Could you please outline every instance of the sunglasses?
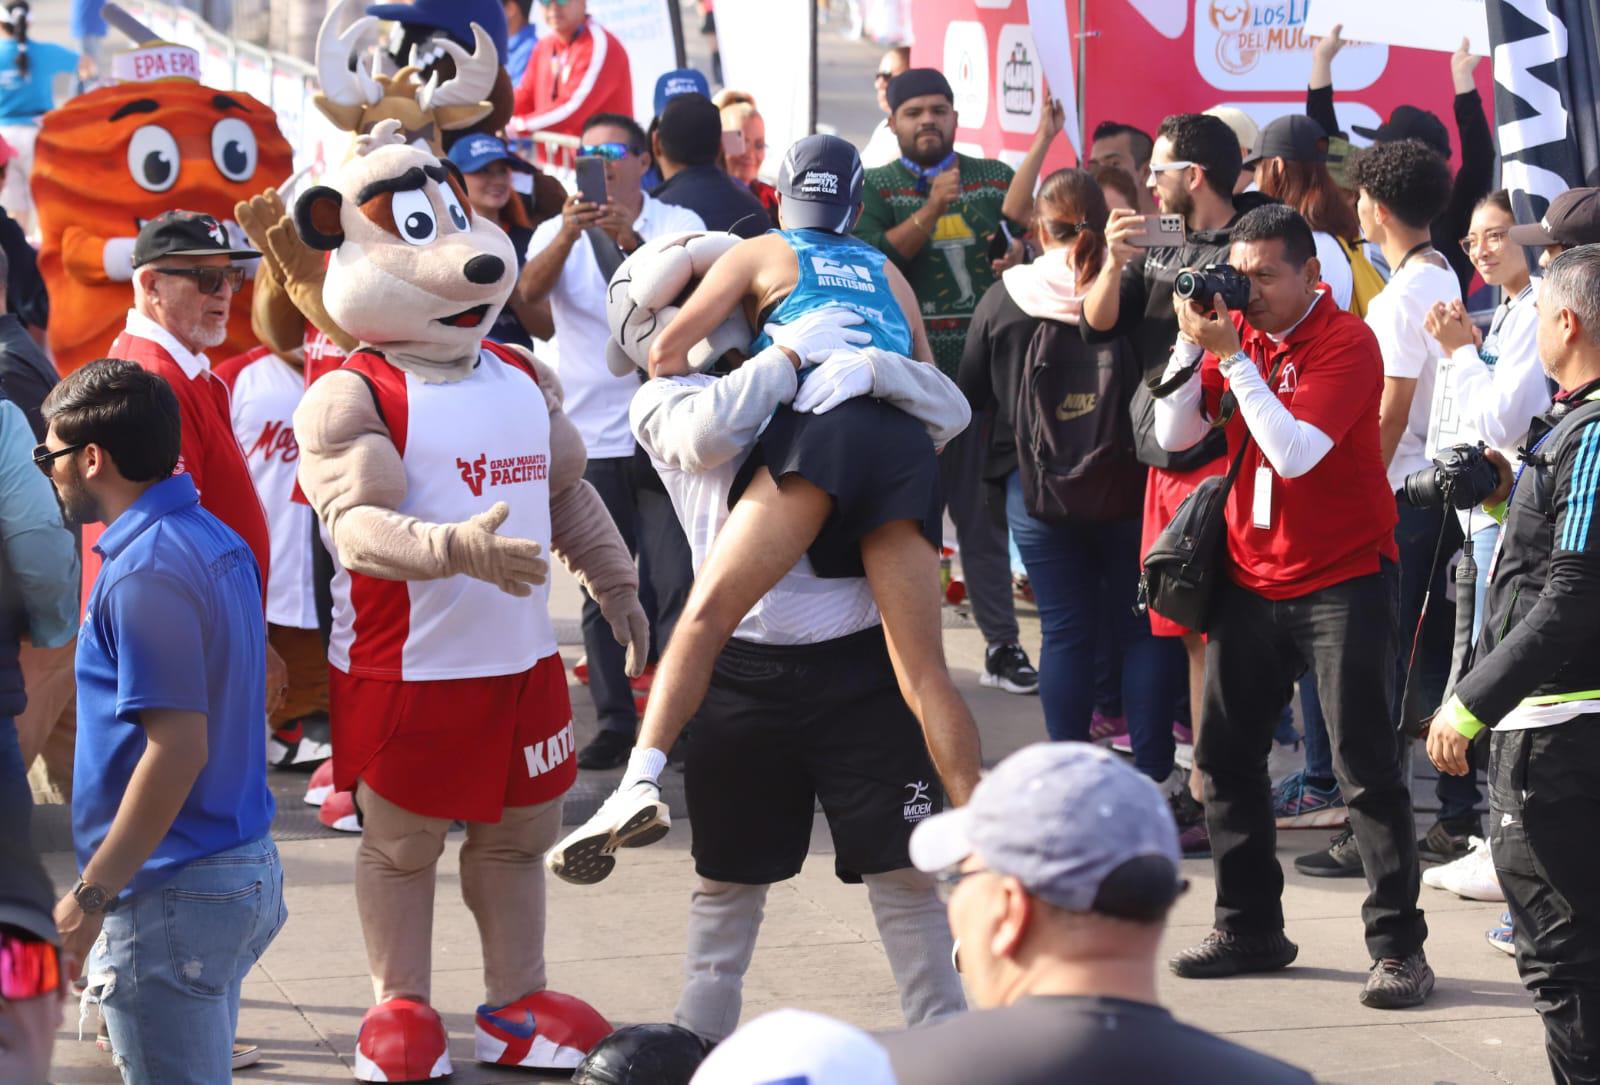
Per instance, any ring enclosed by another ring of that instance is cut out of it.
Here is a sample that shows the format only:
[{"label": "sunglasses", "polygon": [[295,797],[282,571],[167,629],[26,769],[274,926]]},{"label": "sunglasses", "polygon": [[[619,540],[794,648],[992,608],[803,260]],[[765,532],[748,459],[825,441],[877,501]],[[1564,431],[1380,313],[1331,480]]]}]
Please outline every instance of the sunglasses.
[{"label": "sunglasses", "polygon": [[895,73],[880,70],[875,73],[875,82],[888,83],[895,77]]},{"label": "sunglasses", "polygon": [[20,934],[4,933],[0,935],[0,997],[7,1001],[27,1001],[61,990],[60,950],[49,943]]},{"label": "sunglasses", "polygon": [[1194,162],[1185,160],[1179,160],[1163,164],[1150,163],[1148,168],[1155,173],[1160,173],[1176,171],[1186,169],[1198,165]]},{"label": "sunglasses", "polygon": [[199,291],[206,295],[214,295],[220,292],[225,281],[234,292],[241,290],[245,276],[245,269],[237,265],[226,267],[177,268],[160,268],[154,269],[160,274],[193,278]]},{"label": "sunglasses", "polygon": [[32,458],[34,463],[47,478],[52,477],[54,461],[59,458],[87,447],[87,442],[67,446],[61,449],[52,451],[44,444],[39,444],[35,446]]},{"label": "sunglasses", "polygon": [[592,145],[586,144],[579,146],[578,157],[599,157],[608,161],[618,161],[628,157],[634,152],[627,144],[618,142],[605,143]]},{"label": "sunglasses", "polygon": [[541,6],[546,7],[554,6],[561,7],[566,7],[570,0],[539,0]]}]

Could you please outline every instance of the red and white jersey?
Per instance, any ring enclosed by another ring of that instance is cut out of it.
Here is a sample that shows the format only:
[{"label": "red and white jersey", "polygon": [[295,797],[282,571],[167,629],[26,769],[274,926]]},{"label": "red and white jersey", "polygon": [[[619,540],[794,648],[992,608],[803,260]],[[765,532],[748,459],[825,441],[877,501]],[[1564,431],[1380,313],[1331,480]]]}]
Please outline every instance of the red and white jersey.
[{"label": "red and white jersey", "polygon": [[231,390],[231,423],[266,514],[273,560],[267,587],[267,621],[277,625],[305,629],[317,628],[312,561],[312,512],[307,505],[293,501],[299,455],[291,418],[305,390],[303,374],[262,346],[219,365],[214,372]]},{"label": "red and white jersey", "polygon": [[[550,553],[549,411],[530,365],[510,349],[485,341],[475,371],[465,380],[445,384],[420,382],[375,353],[357,350],[343,365],[367,379],[405,468],[407,495],[396,512],[430,523],[460,523],[504,500],[510,515],[497,534],[533,540]],[[330,663],[357,677],[413,681],[473,678],[521,673],[558,649],[548,610],[548,584],[535,587],[529,597],[517,598],[486,582],[464,575],[424,581],[391,581],[348,571],[335,563]]]}]

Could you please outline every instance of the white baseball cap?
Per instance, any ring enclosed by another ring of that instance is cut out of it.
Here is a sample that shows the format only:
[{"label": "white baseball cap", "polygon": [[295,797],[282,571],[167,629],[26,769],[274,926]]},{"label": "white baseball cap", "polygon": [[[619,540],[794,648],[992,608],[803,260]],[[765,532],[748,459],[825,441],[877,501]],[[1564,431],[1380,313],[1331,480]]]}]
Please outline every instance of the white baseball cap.
[{"label": "white baseball cap", "polygon": [[886,1050],[862,1030],[820,1014],[790,1009],[769,1013],[750,1022],[716,1047],[695,1074],[690,1085],[897,1085]]}]

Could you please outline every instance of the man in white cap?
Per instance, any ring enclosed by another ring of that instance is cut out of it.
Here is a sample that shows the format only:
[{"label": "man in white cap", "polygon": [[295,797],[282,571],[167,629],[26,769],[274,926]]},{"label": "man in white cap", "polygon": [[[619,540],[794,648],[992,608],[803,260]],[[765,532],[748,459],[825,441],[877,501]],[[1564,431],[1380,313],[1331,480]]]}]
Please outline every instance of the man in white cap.
[{"label": "man in white cap", "polygon": [[1305,1072],[1176,1021],[1157,1001],[1156,957],[1170,907],[1184,889],[1176,824],[1157,785],[1106,751],[1085,743],[1034,744],[1006,758],[980,782],[967,806],[931,817],[916,828],[910,845],[913,864],[939,878],[969,995],[982,1010],[883,1038],[899,1080],[924,1085],[1051,1085],[1063,1081],[1243,1081],[1266,1085],[1310,1082]]}]

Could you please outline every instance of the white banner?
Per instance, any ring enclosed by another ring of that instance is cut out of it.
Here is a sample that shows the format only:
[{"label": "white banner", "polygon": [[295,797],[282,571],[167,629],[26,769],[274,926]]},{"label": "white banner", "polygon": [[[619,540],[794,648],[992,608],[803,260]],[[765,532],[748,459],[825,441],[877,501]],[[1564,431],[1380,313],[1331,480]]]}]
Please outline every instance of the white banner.
[{"label": "white banner", "polygon": [[761,175],[773,180],[790,145],[809,133],[812,98],[811,71],[812,7],[808,0],[719,0],[716,9],[716,21],[726,86],[753,94],[766,126],[767,152]]},{"label": "white banner", "polygon": [[[1028,15],[1031,31],[1028,44],[1040,43],[1036,51],[1044,76],[1048,79],[1050,93],[1063,104],[1065,112],[1063,132],[1069,144],[1081,158],[1084,154],[1080,119],[1078,115],[1078,91],[1074,71],[1074,57],[1076,42],[1069,31],[1065,4],[1057,0],[1029,0]],[[1001,89],[1004,94],[1008,87],[1020,84],[1021,80],[1006,81],[1003,67]],[[1039,113],[1036,108],[1032,114],[1033,126],[1026,129],[1018,128],[1007,130],[1030,131],[1037,127]],[[1000,54],[1007,54],[1003,36]],[[1004,112],[1001,125],[1007,128]],[[1002,111],[1006,100],[1001,96]]]},{"label": "white banner", "polygon": [[671,28],[669,5],[677,0],[589,0],[588,12],[623,43],[628,54],[634,93],[634,117],[646,127],[653,115],[653,93],[656,80],[663,73],[678,67]]},{"label": "white banner", "polygon": [[1455,52],[1464,36],[1468,38],[1470,51],[1475,55],[1488,56],[1491,50],[1485,0],[1315,0],[1301,0],[1310,7],[1305,17],[1305,30],[1309,35],[1324,36],[1337,24],[1342,24],[1341,36],[1347,40],[1370,42],[1448,52]]}]

